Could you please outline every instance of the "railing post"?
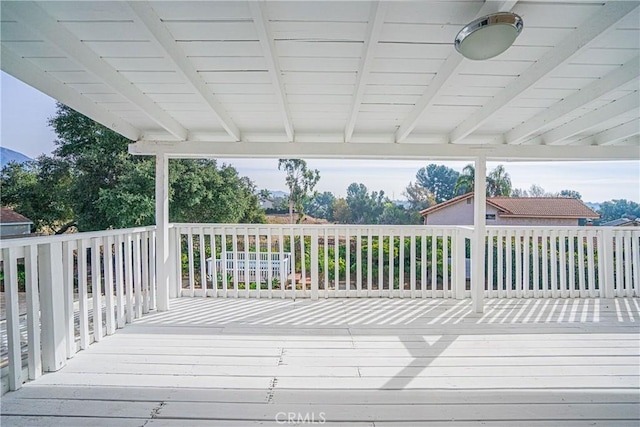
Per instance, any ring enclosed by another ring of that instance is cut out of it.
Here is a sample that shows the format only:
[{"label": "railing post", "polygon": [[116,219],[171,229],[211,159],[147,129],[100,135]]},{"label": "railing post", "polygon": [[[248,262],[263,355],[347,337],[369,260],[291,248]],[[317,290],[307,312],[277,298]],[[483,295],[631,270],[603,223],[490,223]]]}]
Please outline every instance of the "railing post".
[{"label": "railing post", "polygon": [[607,228],[600,229],[601,234],[599,239],[600,241],[600,256],[602,260],[602,266],[604,270],[604,283],[600,283],[600,298],[614,298],[614,261],[613,254],[614,250],[613,245],[613,234],[611,229]]},{"label": "railing post", "polygon": [[[168,270],[166,273],[169,277],[170,282],[176,279],[177,275],[177,267],[180,260],[181,254],[178,253],[177,248],[177,240],[176,242],[177,229],[174,227],[169,230],[169,257]],[[179,295],[179,280],[176,284],[169,283],[169,298],[177,298]],[[156,230],[156,239],[158,239],[158,235]]]},{"label": "railing post", "polygon": [[482,155],[476,159],[475,164],[474,203],[474,231],[472,243],[472,276],[471,287],[473,311],[481,314],[484,310],[485,266],[485,249],[486,225],[486,156]]},{"label": "railing post", "polygon": [[466,240],[461,229],[455,229],[455,250],[453,260],[453,281],[454,279],[453,287],[456,299],[460,300],[465,298],[466,278],[466,253],[465,242]]},{"label": "railing post", "polygon": [[62,242],[55,242],[38,246],[38,270],[40,293],[42,347],[43,369],[47,372],[57,371],[66,364],[67,349],[66,338],[65,305],[63,281],[63,260]]},{"label": "railing post", "polygon": [[319,255],[318,234],[316,229],[314,228],[310,234],[311,238],[311,252],[310,256],[311,280],[311,300],[318,300],[319,280]]},{"label": "railing post", "polygon": [[156,248],[156,269],[157,291],[157,307],[158,311],[169,311],[170,285],[170,265],[172,261],[169,257],[169,213],[168,168],[169,160],[165,154],[157,154],[156,159],[155,190]]},{"label": "railing post", "polygon": [[8,353],[8,365],[9,391],[17,390],[22,387],[22,366],[19,312],[18,291],[17,255],[15,248],[5,248],[3,252],[4,279],[5,293],[6,325]]}]

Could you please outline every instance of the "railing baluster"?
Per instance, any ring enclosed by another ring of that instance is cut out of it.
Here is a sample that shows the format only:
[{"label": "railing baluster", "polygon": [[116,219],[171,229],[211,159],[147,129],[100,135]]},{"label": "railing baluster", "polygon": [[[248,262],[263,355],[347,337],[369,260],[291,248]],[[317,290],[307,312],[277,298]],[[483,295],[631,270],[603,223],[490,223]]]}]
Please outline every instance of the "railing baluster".
[{"label": "railing baluster", "polygon": [[631,231],[625,229],[623,239],[624,237],[624,258],[625,284],[625,296],[629,297],[633,296],[633,289],[631,281],[632,266],[631,257]]},{"label": "railing baluster", "polygon": [[541,269],[539,247],[541,240],[541,235],[534,230],[532,234],[532,239],[533,255],[532,259],[533,275],[533,294],[534,298],[540,298],[540,290],[541,286],[540,281],[540,267]]},{"label": "railing baluster", "polygon": [[363,266],[362,261],[362,230],[359,226],[356,230],[356,296],[361,298],[362,294],[362,270]]},{"label": "railing baluster", "polygon": [[404,268],[405,252],[404,244],[405,242],[405,237],[404,232],[401,228],[400,233],[399,255],[398,258],[398,265],[399,293],[401,298],[404,298],[404,292],[405,282],[404,278],[405,274]]},{"label": "railing baluster", "polygon": [[207,287],[206,264],[206,251],[204,235],[204,228],[201,227],[196,230],[198,235],[199,252],[200,264],[200,282],[202,293],[202,297],[206,298],[207,294]]},{"label": "railing baluster", "polygon": [[142,276],[141,280],[142,288],[142,314],[147,314],[149,311],[150,300],[149,283],[149,237],[147,232],[141,233],[141,268]]},{"label": "railing baluster", "polygon": [[366,296],[372,296],[373,278],[373,231],[371,227],[367,227],[367,242],[368,246],[367,251],[367,291]]},{"label": "railing baluster", "polygon": [[415,231],[411,233],[410,244],[410,298],[416,298],[416,284],[417,264],[416,257],[417,259],[416,250],[416,233]]},{"label": "railing baluster", "polygon": [[595,234],[592,230],[588,230],[587,233],[588,267],[589,296],[592,298],[596,298],[595,279],[596,275],[595,274],[594,251],[594,242]]},{"label": "railing baluster", "polygon": [[421,297],[424,299],[427,295],[427,276],[428,272],[427,245],[427,238],[429,235],[429,229],[421,234]]},{"label": "railing baluster", "polygon": [[339,264],[340,250],[340,237],[339,230],[336,226],[334,229],[334,289],[337,297],[339,296],[340,286]]},{"label": "railing baluster", "polygon": [[638,296],[640,287],[640,258],[639,237],[640,233],[635,231],[631,231],[632,246],[631,244],[632,253],[631,260],[632,258],[633,280],[633,289],[632,296]]},{"label": "railing baluster", "polygon": [[[301,269],[301,286],[303,295],[307,295],[307,282],[306,263],[305,240],[304,228],[299,228],[300,234],[300,247]],[[295,294],[295,288],[294,291]]]},{"label": "railing baluster", "polygon": [[351,296],[350,292],[351,288],[350,283],[351,283],[350,276],[350,270],[351,266],[350,257],[351,256],[350,251],[351,242],[350,233],[348,226],[345,230],[345,282],[346,296],[349,297]]},{"label": "railing baluster", "polygon": [[38,259],[37,248],[34,244],[25,248],[24,260],[25,264],[25,282],[27,313],[27,334],[28,356],[28,378],[32,380],[38,378],[42,373],[42,365],[40,335],[40,315],[38,284]]},{"label": "railing baluster", "polygon": [[[148,258],[149,262],[149,310],[156,310],[156,287],[158,276],[157,278],[156,263],[156,231],[152,229],[149,233],[149,254]],[[178,258],[175,253],[173,253],[172,261]],[[170,248],[170,256],[171,254],[171,244],[172,238],[169,236]],[[171,267],[165,274],[172,274]],[[170,236],[173,235],[170,231]],[[176,262],[172,262],[173,265]]]},{"label": "railing baluster", "polygon": [[132,234],[128,233],[125,238],[125,247],[124,251],[125,259],[125,290],[126,312],[126,323],[132,323],[134,317],[133,272],[133,268],[132,261],[133,257],[132,253],[133,249],[133,241]]},{"label": "railing baluster", "polygon": [[569,280],[568,284],[569,288],[569,298],[575,298],[576,294],[576,271],[575,267],[576,263],[575,254],[576,249],[575,246],[575,234],[574,230],[569,232],[569,237],[568,241],[569,245],[568,252],[569,250],[568,269],[568,275]]},{"label": "railing baluster", "polygon": [[103,336],[102,327],[102,314],[101,281],[100,244],[98,237],[91,240],[91,268],[92,282],[91,280],[92,288],[91,292],[93,303],[93,329],[94,341],[99,342]]},{"label": "railing baluster", "polygon": [[[448,230],[444,229],[442,237],[443,252],[443,259],[442,263],[443,267],[443,298],[447,298],[450,296],[449,281],[449,237]],[[481,281],[485,278],[480,278]]]},{"label": "railing baluster", "polygon": [[[267,229],[267,261],[268,265],[267,278],[267,297],[272,299],[273,285],[273,264],[272,241],[272,233],[271,229]],[[279,261],[281,264],[283,261],[281,258]]]},{"label": "railing baluster", "polygon": [[142,315],[142,292],[141,269],[141,255],[140,251],[141,239],[140,233],[135,233],[133,239],[133,267],[134,289],[135,301],[134,312],[135,318],[140,318]]},{"label": "railing baluster", "polygon": [[560,257],[559,264],[559,280],[560,296],[565,299],[568,295],[567,288],[567,266],[566,243],[566,233],[560,230],[558,238],[559,242],[559,253]]},{"label": "railing baluster", "polygon": [[389,230],[389,245],[388,243],[389,249],[389,255],[388,259],[389,267],[389,276],[388,280],[389,280],[388,286],[389,290],[389,298],[393,298],[395,291],[395,273],[394,269],[395,253],[395,234],[394,230]]},{"label": "railing baluster", "polygon": [[523,254],[522,245],[522,234],[521,230],[516,230],[514,234],[515,256],[515,294],[516,298],[522,298],[523,292],[523,267],[522,252]]},{"label": "railing baluster", "polygon": [[378,293],[382,295],[384,288],[384,241],[383,230],[381,226],[378,231]]},{"label": "railing baluster", "polygon": [[87,273],[87,249],[85,240],[80,240],[78,243],[78,271],[79,277],[78,281],[79,301],[79,318],[80,340],[80,348],[84,349],[88,348],[90,341],[89,337],[88,316]]},{"label": "railing baluster", "polygon": [[8,360],[9,390],[13,391],[22,388],[22,366],[21,347],[18,292],[17,249],[12,247],[3,250],[4,277],[5,291],[5,304],[7,328]]},{"label": "railing baluster", "polygon": [[106,309],[105,315],[106,321],[106,335],[112,335],[115,331],[115,312],[114,314],[115,307],[113,295],[113,258],[112,254],[113,238],[112,236],[108,236],[103,239],[104,275],[104,286]]},{"label": "railing baluster", "polygon": [[73,357],[77,351],[76,347],[75,336],[74,305],[74,255],[73,253],[75,242],[63,242],[63,283],[65,306],[65,324],[67,351],[67,358]]},{"label": "railing baluster", "polygon": [[193,235],[192,228],[188,228],[187,233],[187,239],[188,261],[188,272],[189,294],[191,297],[195,296],[195,283],[194,260]]},{"label": "railing baluster", "polygon": [[[255,236],[256,256],[256,294],[257,292],[256,298],[260,298],[262,283],[263,275],[263,263],[261,239],[260,230],[258,226],[256,226]],[[302,253],[304,254],[304,250]]]},{"label": "railing baluster", "polygon": [[116,269],[116,294],[117,314],[116,319],[118,328],[124,328],[126,320],[125,315],[124,279],[123,272],[124,263],[123,250],[124,240],[122,235],[118,235],[116,238],[115,257]]},{"label": "railing baluster", "polygon": [[437,297],[437,246],[438,234],[437,230],[434,230],[431,239],[431,247],[432,251],[431,256],[431,278],[432,276],[431,285],[431,297],[433,298]]}]

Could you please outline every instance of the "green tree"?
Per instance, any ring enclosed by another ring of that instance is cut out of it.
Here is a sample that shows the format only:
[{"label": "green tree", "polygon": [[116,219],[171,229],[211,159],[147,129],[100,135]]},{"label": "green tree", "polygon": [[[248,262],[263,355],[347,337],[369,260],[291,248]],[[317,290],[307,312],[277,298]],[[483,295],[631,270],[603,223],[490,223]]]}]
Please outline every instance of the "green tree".
[{"label": "green tree", "polygon": [[351,213],[348,206],[347,201],[343,198],[337,198],[333,204],[333,217],[334,221],[338,223],[345,224],[350,223],[351,219]]},{"label": "green tree", "polygon": [[279,159],[278,170],[284,170],[286,174],[286,183],[289,189],[289,204],[290,222],[293,223],[293,211],[296,210],[298,214],[298,218],[297,223],[300,223],[304,217],[304,202],[308,199],[310,194],[321,177],[318,170],[309,170],[305,161],[300,159]]},{"label": "green tree", "polygon": [[475,191],[474,190],[475,176],[475,168],[473,164],[467,164],[463,169],[462,173],[458,178],[456,182],[454,190],[456,194],[463,194]]},{"label": "green tree", "polygon": [[434,196],[436,203],[440,203],[456,196],[455,187],[459,174],[457,171],[443,165],[430,164],[425,167],[418,170],[416,177],[417,183],[431,192]]},{"label": "green tree", "polygon": [[[23,213],[44,224],[56,225],[55,232],[63,231],[65,226],[75,223],[79,231],[86,231],[154,224],[155,210],[155,163],[153,158],[129,155],[127,149],[130,141],[59,103],[56,114],[50,121],[58,137],[53,157],[43,157],[38,160],[34,170],[23,176],[15,169],[8,170],[2,177],[3,196],[8,195],[15,199],[23,197],[22,204],[29,203],[32,210],[25,209]],[[254,184],[246,178],[239,177],[235,168],[225,165],[219,168],[214,160],[172,160],[169,165],[170,219],[177,222],[264,222],[264,213],[259,206]],[[26,186],[30,192],[25,194]]]},{"label": "green tree", "polygon": [[640,217],[640,204],[624,199],[615,199],[601,203],[600,208],[597,212],[601,215],[600,221],[605,222],[621,218],[635,219]]},{"label": "green tree", "polygon": [[383,191],[369,193],[367,188],[364,184],[352,183],[347,190],[346,202],[351,213],[351,219],[350,223],[357,224],[377,224],[379,216],[383,213],[385,199]]},{"label": "green tree", "polygon": [[316,194],[304,203],[304,211],[315,218],[322,218],[330,221],[334,220],[333,210],[334,208],[335,196],[330,191]]},{"label": "green tree", "polygon": [[1,171],[0,186],[2,190],[2,203],[31,219],[34,223],[34,232],[62,234],[75,225],[72,207],[69,195],[69,188],[72,182],[72,176],[68,165],[60,160],[44,156],[40,156],[37,160],[23,164],[10,163]]},{"label": "green tree", "polygon": [[429,190],[422,186],[417,183],[410,182],[403,193],[403,194],[407,199],[410,205],[410,209],[416,211],[420,211],[429,207],[435,204],[435,199],[433,195],[429,191]]},{"label": "green tree", "polygon": [[510,196],[512,186],[509,174],[506,171],[503,165],[497,165],[496,168],[491,171],[487,177],[487,183],[486,181],[487,191],[487,195],[492,197],[503,196]]},{"label": "green tree", "polygon": [[409,224],[419,224],[423,221],[421,215],[416,210],[408,210],[403,207],[398,205],[387,199],[383,204],[383,210],[377,221],[378,224],[392,224],[396,225]]},{"label": "green tree", "polygon": [[560,191],[559,196],[559,197],[574,198],[580,200],[582,200],[581,192],[580,194],[579,192],[574,190],[565,189]]}]

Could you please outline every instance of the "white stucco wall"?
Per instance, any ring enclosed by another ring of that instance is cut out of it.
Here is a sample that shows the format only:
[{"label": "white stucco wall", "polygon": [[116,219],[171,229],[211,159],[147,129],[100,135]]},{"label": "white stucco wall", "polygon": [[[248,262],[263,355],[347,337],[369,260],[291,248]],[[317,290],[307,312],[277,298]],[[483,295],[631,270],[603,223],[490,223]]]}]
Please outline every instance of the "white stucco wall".
[{"label": "white stucco wall", "polygon": [[[473,225],[473,197],[445,207],[426,216],[426,225]],[[499,217],[497,209],[491,205],[487,205],[486,211],[487,215],[495,214],[496,220],[486,220],[486,225],[507,226],[514,226],[518,225],[523,226],[578,226],[578,219],[544,218],[505,218]]]}]

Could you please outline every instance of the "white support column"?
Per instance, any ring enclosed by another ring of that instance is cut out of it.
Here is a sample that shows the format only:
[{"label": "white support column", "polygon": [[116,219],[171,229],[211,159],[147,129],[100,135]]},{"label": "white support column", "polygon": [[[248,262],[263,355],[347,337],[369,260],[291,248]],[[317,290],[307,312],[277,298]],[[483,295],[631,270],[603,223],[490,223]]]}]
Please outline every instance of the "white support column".
[{"label": "white support column", "polygon": [[166,155],[158,154],[156,157],[156,174],[155,178],[156,200],[156,269],[157,291],[157,307],[158,311],[169,311],[169,305],[170,273],[171,272],[169,254],[169,214],[168,165],[169,161]]},{"label": "white support column", "polygon": [[475,313],[482,313],[484,308],[484,272],[485,250],[486,218],[486,156],[481,156],[475,159],[474,211],[474,228],[472,248],[472,267],[471,288],[473,309]]},{"label": "white support column", "polygon": [[47,372],[54,372],[65,366],[67,355],[65,308],[63,285],[62,242],[55,242],[38,246],[38,272],[40,292],[41,325],[41,342],[42,348],[43,370]]}]

